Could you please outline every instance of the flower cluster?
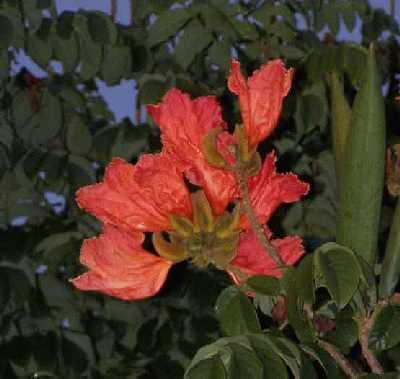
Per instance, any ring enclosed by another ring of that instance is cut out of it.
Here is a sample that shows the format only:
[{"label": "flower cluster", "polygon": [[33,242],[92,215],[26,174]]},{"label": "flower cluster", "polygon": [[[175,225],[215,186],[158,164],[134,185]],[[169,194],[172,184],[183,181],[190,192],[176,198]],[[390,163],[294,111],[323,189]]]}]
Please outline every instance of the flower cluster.
[{"label": "flower cluster", "polygon": [[[77,193],[77,204],[105,224],[101,236],[84,241],[81,252],[81,262],[89,271],[73,279],[72,283],[79,289],[99,291],[126,300],[140,299],[154,295],[160,290],[173,264],[187,260],[200,267],[206,267],[211,264],[228,272],[237,283],[252,275],[268,275],[278,277],[282,274],[282,266],[294,264],[304,253],[301,238],[294,236],[274,240],[266,224],[273,213],[281,204],[294,202],[307,193],[309,186],[292,173],[280,174],[276,172],[276,157],[272,151],[262,162],[257,150],[258,143],[270,135],[277,124],[283,101],[291,86],[293,71],[285,68],[282,60],[273,60],[260,68],[247,81],[241,74],[239,62],[233,60],[228,82],[229,89],[239,97],[242,124],[236,126],[234,134],[228,133],[226,124],[222,118],[220,106],[214,97],[209,96],[192,99],[186,94],[174,88],[167,93],[159,105],[148,105],[148,112],[161,129],[163,148],[162,153],[143,155],[135,165],[118,158],[113,159],[107,168],[102,182],[82,188]],[[145,232],[151,233],[155,253],[144,250],[142,246]],[[185,179],[200,189],[190,194]]]}]

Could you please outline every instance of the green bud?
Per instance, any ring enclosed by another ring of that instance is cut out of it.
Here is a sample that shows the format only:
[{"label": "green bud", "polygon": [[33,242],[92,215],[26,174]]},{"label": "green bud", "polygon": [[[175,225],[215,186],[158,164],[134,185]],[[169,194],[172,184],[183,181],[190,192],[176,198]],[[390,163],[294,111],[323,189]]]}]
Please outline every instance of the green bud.
[{"label": "green bud", "polygon": [[171,242],[166,241],[162,233],[156,232],[152,236],[152,240],[154,248],[160,256],[171,261],[176,262],[182,261],[188,258],[187,254],[182,243],[176,239],[171,239]]},{"label": "green bud", "polygon": [[220,128],[215,128],[211,129],[207,132],[203,138],[202,145],[202,151],[206,159],[209,164],[218,168],[227,168],[228,166],[225,160],[222,156],[218,151],[217,146],[217,139],[218,135],[222,132],[222,128],[218,127]]},{"label": "green bud", "polygon": [[239,226],[240,212],[240,203],[237,203],[232,213],[226,212],[219,216],[216,222],[215,228],[215,232],[218,238],[222,239],[228,237],[237,231]]},{"label": "green bud", "polygon": [[193,233],[193,225],[191,221],[187,218],[182,216],[171,215],[173,216],[170,216],[170,221],[175,233],[180,237],[183,238],[189,238]]},{"label": "green bud", "polygon": [[203,231],[206,232],[210,232],[213,230],[215,221],[212,209],[203,191],[199,190],[191,195],[192,199],[193,214],[194,222],[194,231],[197,232]]}]

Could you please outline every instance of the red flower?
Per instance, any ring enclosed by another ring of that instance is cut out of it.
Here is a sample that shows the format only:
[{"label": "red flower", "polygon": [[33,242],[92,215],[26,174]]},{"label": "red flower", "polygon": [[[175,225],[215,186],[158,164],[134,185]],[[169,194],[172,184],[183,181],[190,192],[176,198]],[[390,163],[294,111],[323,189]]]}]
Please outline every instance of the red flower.
[{"label": "red flower", "polygon": [[146,231],[162,231],[171,229],[170,220],[170,214],[191,217],[192,212],[189,192],[180,173],[170,159],[164,155],[143,155],[135,166],[115,157],[106,169],[103,182],[81,188],[77,193],[77,201],[80,207],[84,209],[106,224],[111,224],[129,231],[135,230]]},{"label": "red flower", "polygon": [[[165,95],[161,104],[147,106],[148,112],[161,129],[164,150],[185,173],[188,179],[194,184],[202,187],[216,214],[221,214],[236,195],[236,182],[233,174],[226,170],[214,167],[208,164],[202,152],[202,144],[203,138],[208,131],[214,128],[226,128],[226,124],[222,119],[220,106],[213,96],[201,97],[194,100],[174,87]],[[227,133],[222,133],[219,138],[220,151],[224,155],[223,148],[234,139]]]},{"label": "red flower", "polygon": [[186,187],[181,174],[166,155],[144,155],[135,166],[117,157],[107,167],[103,182],[81,188],[77,194],[77,201],[80,207],[86,210],[105,223],[104,233],[100,237],[84,241],[81,252],[81,263],[89,267],[90,271],[72,280],[76,287],[83,290],[95,290],[125,300],[138,299],[154,295],[161,287],[173,262],[149,253],[140,247],[145,235],[139,231],[162,231],[171,229],[170,218],[172,214],[191,218],[192,211],[189,191]]},{"label": "red flower", "polygon": [[[282,271],[273,260],[265,251],[263,247],[259,242],[253,231],[249,230],[241,234],[237,248],[235,258],[231,261],[231,265],[236,267],[244,273],[251,276],[256,275],[263,275],[277,277],[282,277]],[[271,241],[278,253],[284,263],[289,266],[294,264],[304,255],[304,250],[301,238],[295,236],[291,236],[280,239],[275,239]],[[240,279],[234,274],[230,273],[236,283],[240,283]],[[265,234],[269,240],[271,237],[271,232],[266,228]]]},{"label": "red flower", "polygon": [[154,295],[160,290],[173,263],[163,258],[151,254],[140,248],[144,238],[143,233],[135,231],[128,233],[110,225],[106,225],[103,233],[99,237],[85,240],[82,246],[80,260],[82,264],[88,267],[89,271],[71,280],[75,287],[82,290],[98,291],[125,300],[133,300],[145,298]]},{"label": "red flower", "polygon": [[[115,157],[107,168],[102,182],[79,190],[77,194],[78,205],[106,224],[102,236],[84,242],[81,253],[81,262],[89,268],[88,272],[72,280],[75,286],[84,290],[96,290],[125,300],[138,299],[154,295],[162,286],[170,268],[174,262],[189,258],[195,263],[205,266],[212,262],[222,269],[231,265],[248,275],[268,275],[278,277],[282,275],[282,271],[268,255],[249,226],[246,217],[242,215],[240,221],[241,234],[239,238],[238,218],[228,214],[218,217],[225,211],[228,204],[240,195],[237,181],[232,171],[209,164],[202,150],[205,137],[209,131],[218,128],[226,129],[226,125],[222,119],[220,107],[214,97],[203,97],[193,100],[187,95],[176,89],[171,89],[165,96],[161,104],[148,106],[148,111],[161,128],[164,151],[158,155],[144,155],[135,166]],[[282,61],[276,60],[265,65],[246,82],[240,72],[239,63],[233,60],[229,84],[230,89],[239,95],[240,105],[247,136],[251,148],[270,134],[276,125],[282,106],[282,101],[289,90],[293,71],[285,69]],[[259,174],[248,179],[250,202],[261,224],[265,224],[276,209],[283,203],[294,202],[308,192],[309,186],[301,181],[293,174],[277,174],[275,166],[275,153],[267,155]],[[292,265],[305,253],[300,237],[287,237],[270,241],[286,265]],[[213,145],[208,153],[212,158],[219,153],[231,164],[235,164],[231,148],[236,138],[224,131],[217,136],[217,153]],[[164,239],[164,233],[153,234],[154,248],[162,257],[151,254],[142,249],[143,232],[160,232],[171,231],[168,238]],[[202,187],[208,200],[203,196],[191,196],[184,182],[183,173],[194,184]],[[265,228],[267,238],[271,238],[271,233]],[[234,273],[230,272],[235,281],[240,282]],[[229,263],[234,251],[236,256]]]},{"label": "red flower", "polygon": [[233,60],[231,64],[231,71],[228,80],[228,86],[231,91],[239,96],[240,107],[242,118],[247,134],[249,141],[249,147],[254,147],[260,142],[270,135],[276,126],[281,112],[283,99],[288,93],[290,89],[294,72],[292,69],[287,70],[281,60],[277,59],[269,62],[253,73],[253,75],[246,81],[240,70],[240,62]]},{"label": "red flower", "polygon": [[[307,194],[309,190],[309,185],[301,180],[294,173],[280,174],[276,172],[276,155],[272,151],[265,159],[261,170],[256,176],[249,178],[248,185],[251,204],[261,224],[265,224],[278,207],[283,203],[290,203],[298,201],[302,196]],[[249,226],[246,217],[243,215],[241,219],[241,227],[247,229]]]}]

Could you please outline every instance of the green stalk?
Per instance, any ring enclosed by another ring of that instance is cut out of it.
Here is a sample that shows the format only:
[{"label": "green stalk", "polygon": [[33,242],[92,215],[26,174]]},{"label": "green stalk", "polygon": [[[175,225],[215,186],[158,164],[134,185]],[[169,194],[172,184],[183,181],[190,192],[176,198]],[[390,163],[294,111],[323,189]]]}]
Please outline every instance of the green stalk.
[{"label": "green stalk", "polygon": [[331,128],[332,138],[335,160],[335,165],[337,184],[340,193],[341,182],[343,178],[343,167],[345,163],[345,148],[351,122],[351,109],[344,94],[342,78],[341,80],[338,73],[333,71],[328,78],[328,84],[330,89],[331,111]]},{"label": "green stalk", "polygon": [[339,208],[337,242],[350,248],[372,265],[375,263],[381,205],[384,182],[385,148],[385,119],[384,102],[381,90],[381,80],[376,62],[374,50],[371,46],[367,59],[365,76],[355,100],[352,113],[351,126],[345,151],[345,161],[343,167],[343,177]]},{"label": "green stalk", "polygon": [[384,258],[382,266],[379,287],[379,297],[383,299],[387,298],[393,294],[400,275],[400,197],[397,202],[388,239]]}]

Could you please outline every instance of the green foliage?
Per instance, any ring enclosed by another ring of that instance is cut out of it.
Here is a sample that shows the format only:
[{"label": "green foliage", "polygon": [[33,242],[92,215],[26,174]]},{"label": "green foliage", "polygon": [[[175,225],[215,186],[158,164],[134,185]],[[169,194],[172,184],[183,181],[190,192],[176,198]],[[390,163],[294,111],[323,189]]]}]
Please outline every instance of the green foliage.
[{"label": "green foliage", "polygon": [[339,309],[343,308],[351,299],[359,284],[361,272],[357,260],[352,251],[339,245],[332,243],[327,243],[319,248],[315,253],[314,260],[316,274],[319,286],[326,287]]},{"label": "green foliage", "polygon": [[[218,298],[216,305],[216,312],[221,328],[227,336],[232,336],[247,333],[255,333],[260,332],[260,325],[255,310],[247,296],[234,286],[232,286],[225,289]],[[233,313],[236,318],[231,318]]]},{"label": "green foliage", "polygon": [[394,214],[386,248],[384,259],[382,264],[381,277],[379,285],[379,294],[380,298],[386,298],[394,293],[400,273],[400,230],[399,232],[400,224],[400,203],[397,203]]}]

